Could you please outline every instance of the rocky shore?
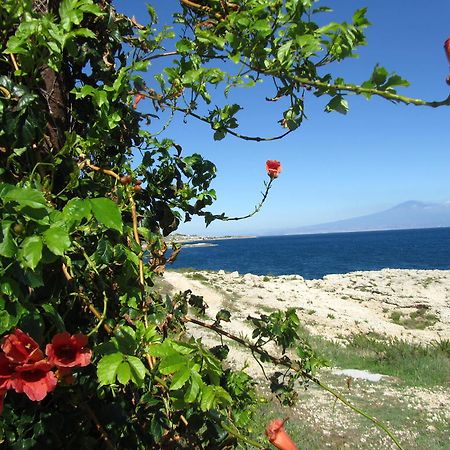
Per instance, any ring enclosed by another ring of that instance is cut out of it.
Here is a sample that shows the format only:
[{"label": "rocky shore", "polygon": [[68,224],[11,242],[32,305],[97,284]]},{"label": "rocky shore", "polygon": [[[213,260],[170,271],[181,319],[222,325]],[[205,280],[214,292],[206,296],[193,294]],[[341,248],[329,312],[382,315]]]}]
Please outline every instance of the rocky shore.
[{"label": "rocky shore", "polygon": [[203,296],[209,307],[207,313],[212,319],[221,308],[228,308],[233,314],[235,331],[245,333],[249,331],[245,319],[249,315],[294,307],[309,333],[335,340],[357,333],[375,333],[381,336],[400,338],[411,342],[430,343],[437,340],[450,339],[450,271],[385,269],[380,271],[354,272],[349,274],[329,275],[317,280],[305,280],[299,275],[273,276],[260,276],[249,274],[204,271],[184,273],[169,271],[163,276],[177,290],[191,289],[195,294]]}]

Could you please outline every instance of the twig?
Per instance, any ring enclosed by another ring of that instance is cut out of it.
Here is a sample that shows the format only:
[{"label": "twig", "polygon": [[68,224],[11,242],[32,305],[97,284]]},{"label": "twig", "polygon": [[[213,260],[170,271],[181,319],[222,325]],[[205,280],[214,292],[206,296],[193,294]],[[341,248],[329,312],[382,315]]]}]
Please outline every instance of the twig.
[{"label": "twig", "polygon": [[[280,135],[270,137],[250,136],[241,134],[232,130],[232,129],[224,127],[223,129],[228,133],[240,139],[248,141],[253,141],[260,142],[280,140],[292,132],[294,130],[289,130]],[[189,115],[205,123],[212,124],[208,119],[197,114],[186,108],[177,107],[173,105],[169,105],[170,108],[177,111],[182,112],[187,115]]]},{"label": "twig", "polygon": [[18,71],[19,69],[19,67],[15,58],[14,54],[11,53],[10,56],[12,62],[15,70]]},{"label": "twig", "polygon": [[109,450],[116,450],[116,448],[112,443],[107,434],[106,431],[102,425],[99,421],[94,412],[87,404],[83,404],[82,407],[86,412],[90,418],[95,424],[98,431],[106,446]]},{"label": "twig", "polygon": [[64,263],[62,263],[62,270],[65,277],[67,281],[71,282],[72,280],[73,282],[73,278],[69,273],[67,265]]}]

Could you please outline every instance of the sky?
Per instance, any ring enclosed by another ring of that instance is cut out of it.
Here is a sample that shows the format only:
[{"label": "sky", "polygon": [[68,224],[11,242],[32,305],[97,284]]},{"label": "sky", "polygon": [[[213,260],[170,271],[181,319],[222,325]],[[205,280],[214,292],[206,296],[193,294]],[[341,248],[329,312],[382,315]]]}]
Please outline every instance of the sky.
[{"label": "sky", "polygon": [[[297,130],[282,140],[270,142],[249,142],[230,136],[219,142],[214,141],[210,127],[191,118],[185,122],[179,117],[166,135],[173,138],[183,147],[185,154],[199,153],[216,164],[218,172],[212,186],[216,190],[218,199],[210,209],[214,214],[224,212],[229,216],[240,216],[251,212],[260,201],[264,181],[269,181],[264,167],[267,159],[275,159],[281,162],[283,171],[275,182],[262,211],[248,220],[235,222],[213,222],[206,230],[201,218],[182,225],[178,231],[186,234],[233,235],[273,234],[280,230],[350,218],[384,210],[404,201],[415,200],[440,203],[450,200],[450,107],[433,108],[400,105],[374,98],[369,101],[353,96],[349,98],[350,109],[347,115],[323,112],[325,101],[311,96],[306,101],[308,120]],[[450,70],[442,45],[450,35],[450,1],[435,0],[426,4],[417,0],[328,0],[317,4],[334,8],[329,20],[350,22],[353,11],[364,6],[368,7],[368,18],[373,25],[367,30],[368,45],[358,49],[359,57],[333,66],[333,75],[344,77],[347,82],[356,83],[367,80],[377,63],[407,79],[412,86],[398,89],[400,94],[427,100],[443,100],[450,94],[450,87],[444,82]],[[263,99],[273,93],[268,83],[255,89],[243,89],[233,95],[231,100],[245,106],[239,114],[241,134],[267,136],[280,134],[283,130],[278,123],[283,111]],[[145,2],[137,0],[115,0],[118,10],[137,17],[143,24],[146,20]],[[171,12],[178,9],[178,1],[151,1],[160,18],[160,23],[169,23]],[[158,64],[149,69],[149,78],[159,70]],[[150,106],[143,105],[142,112],[151,112]],[[154,121],[151,126],[158,130],[161,125]],[[223,104],[220,95],[215,103]]]}]

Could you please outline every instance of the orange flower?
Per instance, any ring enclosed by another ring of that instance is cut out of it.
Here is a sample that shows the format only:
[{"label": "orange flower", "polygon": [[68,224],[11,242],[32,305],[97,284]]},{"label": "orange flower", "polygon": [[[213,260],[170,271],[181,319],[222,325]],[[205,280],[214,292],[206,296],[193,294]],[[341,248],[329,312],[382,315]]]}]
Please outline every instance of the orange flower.
[{"label": "orange flower", "polygon": [[281,172],[282,168],[280,162],[276,160],[270,160],[266,161],[266,170],[268,174],[271,179],[277,178]]},{"label": "orange flower", "polygon": [[444,48],[447,58],[450,64],[450,38],[446,38],[448,39],[444,42]]},{"label": "orange flower", "polygon": [[274,419],[267,425],[266,430],[266,435],[271,443],[280,450],[298,450],[297,446],[294,443],[290,437],[287,433],[284,428],[284,424],[287,419]]},{"label": "orange flower", "polygon": [[145,95],[141,93],[138,93],[134,96],[133,109],[136,109],[138,105],[139,102],[146,97]]}]

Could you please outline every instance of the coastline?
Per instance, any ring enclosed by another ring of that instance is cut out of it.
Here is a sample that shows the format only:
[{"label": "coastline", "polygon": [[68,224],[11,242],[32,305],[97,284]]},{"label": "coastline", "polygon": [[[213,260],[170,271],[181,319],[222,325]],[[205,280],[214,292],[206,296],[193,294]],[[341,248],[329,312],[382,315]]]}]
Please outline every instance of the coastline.
[{"label": "coastline", "polygon": [[237,272],[214,271],[167,271],[163,277],[177,290],[191,289],[194,294],[202,295],[209,306],[207,313],[212,319],[220,309],[228,307],[237,320],[234,331],[249,333],[250,329],[245,320],[248,314],[269,313],[279,309],[295,308],[303,325],[310,333],[332,340],[341,340],[353,334],[366,334],[424,344],[450,338],[450,270],[383,269],[378,271],[369,271],[325,276],[321,279],[307,280],[298,275],[265,276],[250,274],[241,275]]},{"label": "coastline", "polygon": [[259,237],[255,235],[221,236],[212,236],[190,235],[181,235],[174,234],[176,235],[171,235],[166,238],[166,242],[172,244],[172,243],[179,244],[191,243],[207,241],[236,240],[243,239],[253,239]]}]

